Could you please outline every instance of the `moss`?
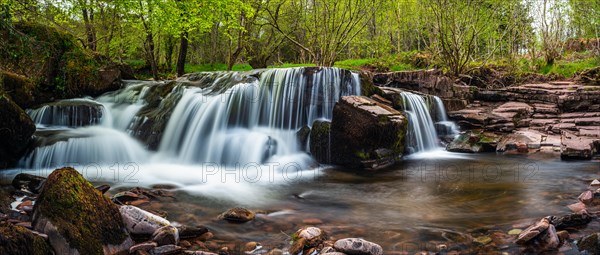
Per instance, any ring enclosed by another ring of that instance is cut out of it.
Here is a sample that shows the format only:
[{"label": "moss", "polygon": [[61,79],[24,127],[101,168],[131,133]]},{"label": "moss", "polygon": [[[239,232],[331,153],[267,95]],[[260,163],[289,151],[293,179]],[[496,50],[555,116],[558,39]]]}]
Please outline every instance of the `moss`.
[{"label": "moss", "polygon": [[0,70],[0,90],[4,90],[14,100],[16,104],[23,108],[26,108],[32,106],[31,104],[34,100],[33,95],[33,91],[35,87],[32,81],[27,78],[27,77],[6,71]]},{"label": "moss", "polygon": [[373,78],[373,74],[369,72],[361,72],[359,73],[361,84],[361,94],[364,96],[369,97],[376,94],[382,96],[384,95],[383,91],[378,87],[374,85]]},{"label": "moss", "polygon": [[32,233],[32,232],[22,227],[6,223],[0,223],[0,254],[23,254],[38,255],[53,254],[52,249],[46,241],[45,239]]},{"label": "moss", "polygon": [[60,234],[66,238],[71,246],[76,249],[82,254],[103,254],[103,244],[110,244],[117,245],[126,241],[127,235],[125,228],[116,205],[98,191],[73,168],[62,168],[54,171],[48,178],[35,205],[35,211],[40,212],[56,226]]}]

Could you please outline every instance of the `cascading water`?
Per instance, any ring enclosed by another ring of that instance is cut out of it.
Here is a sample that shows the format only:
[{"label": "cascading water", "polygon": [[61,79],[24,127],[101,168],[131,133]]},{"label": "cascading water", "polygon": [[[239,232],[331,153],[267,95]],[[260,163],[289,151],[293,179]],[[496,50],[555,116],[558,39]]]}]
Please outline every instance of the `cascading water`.
[{"label": "cascading water", "polygon": [[69,127],[77,127],[95,125],[100,123],[107,114],[106,114],[104,106],[95,101],[88,99],[68,99],[49,104],[36,109],[31,109],[27,110],[27,113],[38,127],[54,126]]},{"label": "cascading water", "polygon": [[459,132],[458,128],[454,122],[448,120],[446,111],[443,102],[439,97],[433,96],[434,110],[436,118],[436,129],[439,135],[457,135]]},{"label": "cascading water", "polygon": [[414,152],[426,151],[438,148],[438,138],[436,132],[435,127],[426,103],[422,96],[408,92],[401,92],[401,96],[402,98],[404,111],[409,119],[409,128],[407,136],[407,144],[412,148]]},{"label": "cascading water", "polygon": [[[160,146],[159,152],[168,158],[187,163],[203,163],[210,162],[229,166],[252,163],[264,164],[273,157],[298,155],[297,159],[304,168],[309,164],[298,143],[296,134],[297,130],[305,126],[310,126],[316,119],[331,119],[333,107],[341,96],[360,94],[360,88],[357,76],[339,68],[328,68],[306,75],[307,69],[297,68],[295,69],[273,69],[264,71],[258,80],[249,81],[236,84],[225,90],[219,82],[213,82],[210,86],[203,88],[188,88],[175,109],[164,133],[163,141]],[[211,93],[217,89],[222,91],[217,94]]]}]

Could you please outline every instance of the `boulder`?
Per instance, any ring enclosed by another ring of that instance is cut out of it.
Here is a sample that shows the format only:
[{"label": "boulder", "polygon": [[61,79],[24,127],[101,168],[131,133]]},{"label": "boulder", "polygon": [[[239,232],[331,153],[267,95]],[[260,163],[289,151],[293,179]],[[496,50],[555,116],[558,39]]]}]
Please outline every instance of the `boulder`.
[{"label": "boulder", "polygon": [[113,254],[126,252],[134,244],[130,237],[120,216],[118,207],[98,191],[73,168],[62,168],[54,171],[48,178],[38,197],[34,207],[32,227],[37,231],[47,234],[51,245],[57,254]]},{"label": "boulder", "polygon": [[579,239],[577,243],[580,252],[581,251],[587,251],[589,255],[590,254],[600,254],[600,233],[594,233],[583,237]]},{"label": "boulder", "polygon": [[331,158],[333,164],[342,165],[350,168],[379,169],[390,165],[396,162],[404,152],[404,142],[407,130],[408,122],[403,114],[389,106],[377,102],[367,97],[355,96],[346,96],[341,98],[334,108],[331,126]]},{"label": "boulder", "polygon": [[310,152],[317,162],[324,164],[328,164],[331,163],[330,138],[331,122],[327,121],[318,120],[313,123],[312,128],[310,134]]},{"label": "boulder", "polygon": [[92,100],[86,99],[68,99],[46,104],[38,108],[27,110],[28,113],[36,124],[55,126],[80,127],[94,125],[100,124],[103,118],[105,110],[103,105]]},{"label": "boulder", "polygon": [[4,222],[0,222],[0,254],[24,254],[39,255],[54,254],[48,242],[42,237],[23,227]]},{"label": "boulder", "polygon": [[516,240],[517,245],[518,244],[524,244],[530,241],[541,234],[542,233],[547,230],[550,225],[550,223],[551,217],[546,217],[544,218],[543,218],[538,222],[530,226],[519,234]]},{"label": "boulder", "polygon": [[578,212],[566,215],[552,218],[551,223],[553,225],[559,230],[568,229],[566,228],[576,227],[588,224],[592,221],[592,217],[585,211],[582,210]]},{"label": "boulder", "polygon": [[178,229],[170,225],[169,226],[165,226],[158,229],[153,233],[152,238],[151,236],[152,241],[156,242],[158,246],[167,245],[174,244],[172,245],[177,245],[179,242],[179,236]]},{"label": "boulder", "polygon": [[334,247],[336,250],[349,255],[383,255],[383,250],[381,246],[377,244],[358,238],[344,238],[346,239],[341,239],[335,242]]},{"label": "boulder", "polygon": [[300,146],[302,150],[307,150],[306,146],[311,132],[311,128],[307,126],[304,126],[298,130],[297,131],[296,133],[297,141]]},{"label": "boulder", "polygon": [[0,90],[0,142],[0,169],[6,168],[10,166],[23,155],[31,140],[32,136],[36,129],[35,125],[31,119],[18,105],[14,103],[10,97]]}]

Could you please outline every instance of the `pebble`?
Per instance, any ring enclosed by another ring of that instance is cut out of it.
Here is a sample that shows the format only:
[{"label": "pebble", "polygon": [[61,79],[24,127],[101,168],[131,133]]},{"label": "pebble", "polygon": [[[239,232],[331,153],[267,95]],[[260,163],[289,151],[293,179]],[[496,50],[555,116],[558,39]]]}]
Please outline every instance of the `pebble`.
[{"label": "pebble", "polygon": [[179,241],[179,236],[178,229],[174,227],[169,225],[170,226],[165,226],[158,229],[154,232],[151,238],[155,242],[160,246],[174,244],[172,245],[177,245]]},{"label": "pebble", "polygon": [[228,210],[220,215],[219,218],[220,219],[226,220],[232,222],[236,222],[241,223],[250,221],[255,219],[255,214],[251,211],[247,209],[237,207],[239,208],[233,208]]},{"label": "pebble", "polygon": [[372,242],[367,241],[363,239],[357,238],[344,238],[346,239],[341,239],[335,242],[334,247],[336,250],[344,253],[350,255],[383,255],[383,250],[381,246]]},{"label": "pebble", "polygon": [[146,242],[140,243],[133,246],[129,248],[129,253],[133,253],[139,250],[148,251],[156,247],[157,247],[157,243],[152,241],[148,241]]},{"label": "pebble", "polygon": [[182,251],[183,250],[181,247],[174,245],[166,245],[162,246],[156,247],[150,250],[150,254],[153,255],[169,255],[176,254]]}]

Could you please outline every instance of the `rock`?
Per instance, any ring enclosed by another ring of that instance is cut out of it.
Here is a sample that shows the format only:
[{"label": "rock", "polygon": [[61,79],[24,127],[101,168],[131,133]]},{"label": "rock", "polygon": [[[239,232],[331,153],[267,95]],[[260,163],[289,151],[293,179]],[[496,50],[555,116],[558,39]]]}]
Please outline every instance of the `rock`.
[{"label": "rock", "polygon": [[282,250],[280,249],[274,248],[276,249],[273,249],[266,254],[268,255],[282,255],[284,254]]},{"label": "rock", "polygon": [[152,240],[158,244],[158,246],[168,245],[172,244],[177,245],[179,242],[179,236],[178,229],[174,227],[169,225],[170,226],[165,226],[158,229],[154,232],[151,238]]},{"label": "rock", "polygon": [[322,255],[346,255],[346,254],[341,252],[337,252],[333,251],[335,252],[329,252],[324,253],[322,252],[318,254]]},{"label": "rock", "polygon": [[590,187],[595,188],[600,188],[600,181],[596,179],[595,179],[591,182]]},{"label": "rock", "polygon": [[176,254],[180,253],[183,249],[181,247],[174,245],[166,245],[157,247],[151,249],[149,253],[152,255],[169,255]]},{"label": "rock", "polygon": [[36,129],[34,122],[31,119],[20,107],[13,102],[9,96],[5,94],[3,90],[0,90],[0,141],[3,141],[0,144],[0,169],[9,167],[21,157],[29,144]]},{"label": "rock", "polygon": [[219,216],[219,219],[226,220],[232,222],[236,222],[240,223],[247,222],[255,219],[255,213],[247,209],[237,207],[239,208],[234,208],[230,209],[223,213]]},{"label": "rock", "polygon": [[551,224],[553,224],[558,230],[562,230],[570,227],[574,227],[578,226],[585,225],[591,222],[592,218],[591,216],[586,213],[588,212],[582,211],[578,212],[580,213],[574,213],[567,215],[566,215],[559,217],[555,217],[551,220]]},{"label": "rock", "polygon": [[26,110],[36,124],[40,124],[48,126],[82,127],[99,124],[104,116],[105,110],[103,105],[97,102],[87,99],[68,99],[46,104],[36,109]]},{"label": "rock", "polygon": [[555,227],[551,224],[550,224],[547,230],[543,232],[543,234],[539,236],[540,241],[541,249],[545,251],[551,250],[555,250],[559,248],[560,242],[558,235],[557,235]]},{"label": "rock", "polygon": [[209,231],[206,227],[200,226],[193,227],[191,226],[179,226],[177,227],[180,239],[187,239],[199,237],[203,235]]},{"label": "rock", "polygon": [[123,221],[128,231],[133,234],[146,235],[150,235],[154,234],[157,230],[163,227],[170,225],[170,222],[163,218],[134,206],[128,205],[124,205],[119,208],[120,213]]},{"label": "rock", "polygon": [[349,255],[383,255],[383,250],[381,246],[377,244],[358,238],[344,238],[346,239],[341,239],[335,242],[334,248],[339,251]]},{"label": "rock", "polygon": [[488,236],[481,236],[476,238],[472,241],[480,245],[485,245],[491,242],[492,242],[492,238],[491,238]]},{"label": "rock", "polygon": [[150,200],[147,196],[138,194],[130,191],[123,191],[125,192],[120,192],[112,196],[112,201],[117,204],[122,205],[134,205],[138,206],[142,204],[148,203],[151,201]]},{"label": "rock", "polygon": [[580,202],[573,204],[567,206],[569,209],[575,213],[577,213],[586,209],[586,205],[584,203]]},{"label": "rock", "polygon": [[570,235],[568,231],[564,230],[557,232],[557,235],[560,241],[561,245],[565,243],[570,237]]},{"label": "rock", "polygon": [[307,126],[303,126],[303,127],[299,129],[296,133],[297,140],[302,150],[306,150],[307,149],[306,146],[308,142],[309,137],[311,132],[311,128]]},{"label": "rock", "polygon": [[154,248],[158,246],[158,245],[156,242],[152,241],[147,241],[135,245],[131,247],[130,246],[129,253],[132,254],[139,250],[142,250],[147,252]]},{"label": "rock", "polygon": [[293,255],[301,253],[306,254],[309,249],[317,247],[324,241],[328,239],[328,237],[326,233],[320,229],[315,227],[306,227],[297,231],[292,235],[293,239],[293,243],[289,249],[289,253]]},{"label": "rock", "polygon": [[45,239],[25,228],[8,223],[0,222],[0,254],[24,254],[39,255],[54,254],[52,249]]},{"label": "rock", "polygon": [[593,153],[592,146],[593,140],[588,138],[578,137],[574,133],[564,130],[563,129],[561,139],[561,159],[591,159]]},{"label": "rock", "polygon": [[313,121],[312,128],[310,134],[310,153],[319,163],[324,164],[330,164],[331,162],[330,132],[331,126],[331,122],[327,121],[319,120]]},{"label": "rock", "polygon": [[590,254],[600,254],[600,233],[595,233],[583,237],[579,239],[577,244],[579,249],[579,251],[587,251],[589,255]]},{"label": "rock", "polygon": [[498,143],[500,138],[497,134],[487,132],[479,131],[466,131],[454,139],[446,148],[447,151],[453,152],[470,153],[491,152],[495,152]]},{"label": "rock", "polygon": [[249,242],[244,245],[244,251],[247,252],[251,252],[258,248],[256,247],[260,247],[260,245],[256,242]]},{"label": "rock", "polygon": [[88,182],[73,168],[64,168],[56,170],[50,174],[36,201],[33,216],[33,226],[36,231],[47,234],[51,245],[57,254],[113,254],[127,251],[134,244],[130,237],[120,216],[118,207],[104,196]]},{"label": "rock", "polygon": [[536,237],[546,230],[547,230],[550,224],[550,218],[548,217],[544,217],[546,218],[543,218],[538,222],[530,226],[518,235],[516,242],[518,244],[524,244],[530,241],[534,238]]},{"label": "rock", "polygon": [[593,201],[594,195],[592,191],[590,190],[586,191],[584,191],[578,198],[578,200],[587,205],[591,204]]},{"label": "rock", "polygon": [[16,175],[12,182],[12,185],[15,189],[20,190],[24,189],[36,194],[40,191],[44,184],[46,180],[46,178],[24,173],[19,173],[21,174]]},{"label": "rock", "polygon": [[110,188],[110,186],[105,184],[104,185],[100,185],[95,187],[95,189],[96,189],[102,193],[103,194],[105,194]]},{"label": "rock", "polygon": [[378,169],[386,167],[396,162],[404,152],[404,140],[407,130],[408,122],[402,113],[389,106],[381,104],[367,97],[355,96],[344,96],[336,104],[333,111],[333,117],[331,125],[331,155],[332,163],[352,168],[365,169]]},{"label": "rock", "polygon": [[203,251],[184,251],[184,254],[191,255],[217,255],[219,254]]},{"label": "rock", "polygon": [[513,229],[509,231],[508,234],[511,235],[520,235],[518,234],[522,233],[523,230],[519,229]]}]

